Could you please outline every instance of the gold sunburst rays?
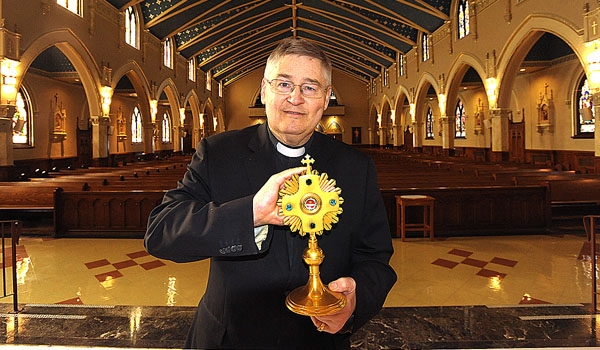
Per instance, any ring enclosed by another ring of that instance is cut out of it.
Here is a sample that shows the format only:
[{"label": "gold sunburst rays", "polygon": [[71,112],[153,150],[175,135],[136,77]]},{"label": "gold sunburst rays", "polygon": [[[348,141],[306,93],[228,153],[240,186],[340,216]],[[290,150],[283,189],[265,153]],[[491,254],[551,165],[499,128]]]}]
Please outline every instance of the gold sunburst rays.
[{"label": "gold sunburst rays", "polygon": [[284,216],[284,224],[290,227],[291,232],[298,232],[302,237],[307,233],[322,234],[324,230],[330,230],[339,220],[338,215],[343,212],[341,205],[344,201],[341,196],[341,189],[337,187],[335,179],[330,179],[326,173],[320,174],[311,168],[314,159],[307,155],[301,162],[308,167],[302,174],[293,176],[285,182],[279,193],[278,205],[280,214]]}]

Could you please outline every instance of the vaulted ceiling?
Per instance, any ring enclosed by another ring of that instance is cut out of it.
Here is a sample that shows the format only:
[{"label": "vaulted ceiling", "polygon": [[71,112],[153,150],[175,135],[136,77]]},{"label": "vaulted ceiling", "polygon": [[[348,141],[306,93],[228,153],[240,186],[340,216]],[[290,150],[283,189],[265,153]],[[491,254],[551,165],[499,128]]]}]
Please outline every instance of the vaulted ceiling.
[{"label": "vaulted ceiling", "polygon": [[161,40],[172,37],[177,51],[187,59],[195,59],[200,68],[206,72],[210,71],[215,79],[227,85],[263,66],[269,54],[282,38],[293,36],[305,38],[316,43],[327,52],[335,68],[360,80],[367,82],[381,74],[382,69],[395,63],[399,54],[404,54],[416,46],[420,32],[431,33],[449,20],[451,0],[262,0],[243,1],[237,0],[212,1],[206,0],[107,0],[117,9],[124,10],[130,6],[139,6],[143,19],[143,27]]}]

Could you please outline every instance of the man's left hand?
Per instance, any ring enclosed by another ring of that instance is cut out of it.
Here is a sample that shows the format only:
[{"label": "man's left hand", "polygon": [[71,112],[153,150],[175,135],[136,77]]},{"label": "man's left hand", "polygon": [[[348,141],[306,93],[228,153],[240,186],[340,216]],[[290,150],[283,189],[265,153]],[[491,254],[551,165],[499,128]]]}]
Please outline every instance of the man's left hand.
[{"label": "man's left hand", "polygon": [[356,283],[354,279],[350,277],[343,277],[329,283],[328,287],[332,291],[343,293],[346,297],[346,305],[337,313],[331,315],[317,316],[311,316],[311,319],[319,331],[321,331],[333,334],[340,331],[354,312],[356,305]]}]

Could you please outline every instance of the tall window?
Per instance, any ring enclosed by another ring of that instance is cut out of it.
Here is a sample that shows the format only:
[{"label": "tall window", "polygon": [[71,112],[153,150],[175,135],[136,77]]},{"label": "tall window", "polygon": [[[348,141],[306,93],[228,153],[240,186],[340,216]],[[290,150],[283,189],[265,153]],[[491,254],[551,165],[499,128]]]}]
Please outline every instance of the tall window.
[{"label": "tall window", "polygon": [[469,0],[460,0],[458,6],[457,20],[458,26],[458,38],[460,39],[470,34],[470,26],[469,22],[470,18],[469,11]]},{"label": "tall window", "polygon": [[592,93],[589,86],[588,81],[585,76],[581,80],[577,94],[578,103],[577,114],[577,134],[582,135],[593,135],[595,128],[595,116],[594,107],[592,99]]},{"label": "tall window", "polygon": [[169,68],[172,68],[172,64],[173,60],[172,55],[172,42],[170,38],[166,38],[163,43],[163,65]]},{"label": "tall window", "polygon": [[434,139],[434,118],[433,113],[431,107],[427,107],[427,111],[425,123],[426,129],[426,139]]},{"label": "tall window", "polygon": [[389,72],[387,68],[384,68],[383,71],[383,86],[388,87],[389,87]]},{"label": "tall window", "polygon": [[399,76],[404,76],[405,74],[405,64],[404,55],[400,55],[399,60],[399,62],[398,60],[400,66],[399,69]]},{"label": "tall window", "polygon": [[193,58],[188,61],[188,80],[195,82],[196,80],[196,72],[195,59]]},{"label": "tall window", "polygon": [[162,136],[161,134],[161,139],[163,143],[170,143],[172,138],[171,131],[171,122],[169,114],[165,111],[163,115],[163,117],[161,125],[161,130]]},{"label": "tall window", "polygon": [[429,60],[430,58],[430,52],[429,35],[425,33],[423,33],[422,36],[422,60],[423,62]]},{"label": "tall window", "polygon": [[132,120],[131,128],[132,136],[132,143],[141,143],[142,141],[142,117],[138,106],[135,106],[133,111],[131,120]]},{"label": "tall window", "polygon": [[206,73],[206,90],[208,91],[212,91],[212,74],[210,70],[207,72]]},{"label": "tall window", "polygon": [[31,111],[32,111],[30,98],[22,86],[18,91],[15,111],[12,117],[12,124],[13,136],[12,134],[13,145],[28,146],[33,146],[32,138],[33,124],[32,126]]},{"label": "tall window", "polygon": [[82,0],[57,0],[57,4],[67,9],[73,13],[79,15],[79,16],[83,16],[82,7]]},{"label": "tall window", "polygon": [[133,7],[128,7],[125,12],[125,42],[131,46],[139,49],[139,35],[138,37],[139,29],[139,22],[137,19],[137,15]]},{"label": "tall window", "polygon": [[462,100],[459,99],[456,106],[455,113],[455,138],[466,138],[466,118],[465,109]]}]

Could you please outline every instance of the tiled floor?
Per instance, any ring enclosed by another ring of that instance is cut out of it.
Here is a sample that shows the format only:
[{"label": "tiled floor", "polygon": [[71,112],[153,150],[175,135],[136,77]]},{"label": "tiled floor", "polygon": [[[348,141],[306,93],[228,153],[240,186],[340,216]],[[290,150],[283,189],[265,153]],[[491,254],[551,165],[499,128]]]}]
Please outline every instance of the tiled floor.
[{"label": "tiled floor", "polygon": [[[590,304],[592,296],[589,244],[583,234],[451,238],[434,240],[409,238],[404,242],[394,238],[395,252],[392,263],[398,275],[398,281],[389,295],[383,312],[360,334],[356,335],[355,348],[419,348],[586,346],[596,341],[595,316],[591,312]],[[178,347],[185,332],[163,326],[176,324],[185,330],[207,282],[208,261],[180,264],[157,259],[144,252],[142,239],[54,239],[38,237],[23,237],[17,250],[18,294],[21,313],[16,319],[10,313],[11,297],[4,298],[6,334],[0,334],[5,343],[142,347]],[[559,332],[557,324],[546,322],[524,330],[513,322],[525,322],[522,318],[558,313],[571,322]],[[103,316],[110,318],[115,322],[92,326],[89,322],[100,322]],[[69,331],[62,337],[57,335],[51,323]],[[526,342],[529,336],[542,332],[537,341]],[[574,329],[583,332],[580,339],[571,335]],[[146,327],[142,335],[136,325],[141,322]],[[480,324],[472,324],[479,317],[489,320]],[[426,333],[414,333],[421,327],[429,327]],[[552,343],[558,334],[566,340]],[[510,343],[512,336],[522,343]],[[450,319],[459,323],[449,326]],[[513,334],[519,328],[523,335]],[[434,337],[428,332],[437,332]]]},{"label": "tiled floor", "polygon": [[[391,261],[398,275],[398,280],[386,302],[385,307],[471,305],[515,305],[536,300],[540,303],[562,304],[567,303],[588,303],[591,299],[589,248],[585,235],[533,235],[529,236],[469,237],[441,239],[431,242],[425,239],[409,239],[404,242],[394,238],[395,253]],[[145,252],[142,239],[55,239],[35,237],[23,237],[17,251],[19,303],[107,305],[182,306],[196,306],[207,282],[208,261],[180,264],[158,259]]]}]

